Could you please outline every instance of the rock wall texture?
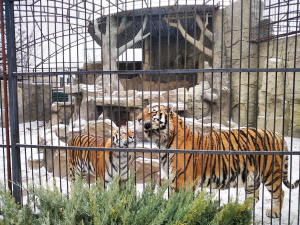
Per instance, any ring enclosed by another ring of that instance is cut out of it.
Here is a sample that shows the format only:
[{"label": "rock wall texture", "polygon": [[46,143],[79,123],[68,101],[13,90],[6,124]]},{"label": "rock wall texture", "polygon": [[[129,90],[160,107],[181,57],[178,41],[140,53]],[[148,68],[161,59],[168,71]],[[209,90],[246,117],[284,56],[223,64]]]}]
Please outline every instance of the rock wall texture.
[{"label": "rock wall texture", "polygon": [[[300,89],[296,84],[300,81],[299,72],[242,72],[231,72],[229,76],[230,91],[231,101],[229,101],[231,112],[230,118],[241,126],[251,126],[263,129],[270,129],[285,135],[291,136],[292,132],[294,137],[300,137]],[[267,23],[262,17],[263,2],[256,0],[252,1],[248,0],[240,0],[234,2],[233,6],[226,7],[224,10],[224,32],[225,60],[227,68],[300,68],[300,55],[296,53],[300,51],[300,36],[291,36],[267,41],[253,42],[260,37],[265,37],[269,30],[272,35],[272,27],[262,28],[259,34],[257,28],[259,19],[261,24]]]},{"label": "rock wall texture", "polygon": [[[261,16],[259,12],[259,0],[252,0],[254,1],[247,0],[241,1],[240,0],[234,2],[233,6],[226,7],[224,11],[224,41],[226,56],[226,68],[258,68],[258,44],[250,42],[252,26],[254,26]],[[253,72],[252,73],[242,72],[232,72],[230,75],[229,82],[231,86],[230,89],[231,102],[228,102],[231,106],[232,113],[231,114],[233,121],[239,122],[242,127],[247,124],[254,127],[256,123],[255,111],[257,106],[256,102],[257,96],[257,73]],[[263,8],[263,1],[262,3],[261,2]],[[250,22],[250,17],[251,19],[251,25]]]},{"label": "rock wall texture", "polygon": [[[52,94],[52,86],[48,84],[44,83],[45,84],[34,83],[25,81],[23,82],[18,82],[17,86],[18,100],[18,109],[19,123],[24,123],[26,122],[39,120],[40,121],[46,121],[50,119],[51,115]],[[4,120],[4,85],[2,80],[1,83],[1,96],[3,113],[0,115],[3,115],[3,122]],[[9,94],[9,89],[8,92]],[[8,103],[9,105],[9,100]]]},{"label": "rock wall texture", "polygon": [[[257,123],[259,128],[264,128],[266,122],[266,128],[271,129],[276,131],[285,135],[291,136],[293,132],[293,137],[300,138],[300,72],[263,72],[259,74],[258,109],[258,121]],[[264,42],[260,44],[260,57],[259,59],[261,68],[300,68],[300,35],[287,38],[282,38],[278,40],[275,39],[268,42]]]}]

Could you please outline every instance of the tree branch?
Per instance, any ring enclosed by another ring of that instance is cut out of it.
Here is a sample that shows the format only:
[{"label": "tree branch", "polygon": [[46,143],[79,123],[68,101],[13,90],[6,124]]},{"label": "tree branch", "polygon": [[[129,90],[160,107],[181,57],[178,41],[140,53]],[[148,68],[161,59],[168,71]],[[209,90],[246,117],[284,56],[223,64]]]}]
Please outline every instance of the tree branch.
[{"label": "tree branch", "polygon": [[204,32],[205,35],[212,43],[213,39],[213,33],[207,29],[206,28],[208,24],[208,14],[206,14],[206,18],[205,25],[203,25],[203,23],[199,15],[197,13],[196,15],[196,21],[198,25],[202,32]]},{"label": "tree branch", "polygon": [[191,44],[196,46],[200,51],[209,56],[212,57],[212,50],[204,46],[203,43],[204,38],[202,37],[204,36],[203,33],[205,32],[201,32],[200,40],[198,41],[191,37],[184,29],[181,24],[180,20],[178,18],[178,23],[172,23],[168,21],[166,16],[162,19],[164,20],[171,26],[177,28],[177,26],[180,32],[181,32],[182,36],[186,38],[186,40],[190,42]]},{"label": "tree branch", "polygon": [[[194,38],[191,37],[184,29],[181,24],[180,20],[178,18],[178,28],[184,38],[185,37],[193,46],[194,44]],[[168,21],[166,16],[162,19],[164,20],[171,26],[177,28],[177,23],[173,23]]]},{"label": "tree branch", "polygon": [[132,21],[131,21],[126,24],[126,21],[123,16],[122,21],[118,29],[118,33],[121,34],[124,30],[132,25]]},{"label": "tree branch", "polygon": [[144,39],[151,34],[150,33],[150,32],[147,34],[143,36],[142,37],[144,30],[145,30],[148,19],[148,16],[146,15],[144,20],[142,28],[140,30],[134,38],[126,44],[120,47],[118,51],[120,55],[125,52],[128,48],[132,47],[134,43],[136,43]]},{"label": "tree branch", "polygon": [[95,34],[94,32],[95,36],[96,36],[100,39],[98,40],[101,40],[101,35],[102,37],[101,32],[99,28],[99,26],[96,18],[94,21],[93,27],[94,25]]}]

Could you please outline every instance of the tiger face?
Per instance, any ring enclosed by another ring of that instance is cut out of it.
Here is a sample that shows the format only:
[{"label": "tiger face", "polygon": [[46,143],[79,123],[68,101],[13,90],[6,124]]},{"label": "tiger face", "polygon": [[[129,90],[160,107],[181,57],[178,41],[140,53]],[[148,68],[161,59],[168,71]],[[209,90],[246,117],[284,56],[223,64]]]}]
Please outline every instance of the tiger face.
[{"label": "tiger face", "polygon": [[[282,190],[282,182],[287,188],[294,189],[299,186],[299,179],[292,183],[288,180],[289,157],[282,155],[266,155],[262,156],[230,154],[223,155],[215,154],[167,153],[162,153],[160,158],[161,168],[174,179],[170,187],[174,190],[178,190],[186,185],[194,185],[194,189],[205,187],[227,189],[231,187],[244,187],[247,197],[255,198],[256,203],[259,199],[259,191],[260,185],[262,182],[272,196],[272,200],[273,208],[265,210],[268,217],[276,218],[281,216],[281,208],[283,204],[284,194],[284,190]],[[190,150],[237,151],[288,151],[286,142],[281,134],[268,130],[263,130],[254,128],[250,128],[222,131],[205,134],[185,124],[185,121],[173,111],[168,111],[165,106],[157,106],[147,107],[137,118],[142,127],[147,138],[155,143],[158,147],[168,149]],[[197,180],[195,183],[191,182]]]},{"label": "tiger face", "polygon": [[113,131],[113,134],[112,147],[121,148],[134,148],[137,142],[137,138],[136,140],[134,133],[133,133],[130,128],[121,128]]},{"label": "tiger face", "polygon": [[172,111],[172,107],[168,107],[164,105],[153,105],[155,106],[145,108],[143,112],[139,114],[137,118],[139,126],[144,132],[147,139],[150,140],[155,143],[158,147],[163,148],[167,148],[167,143],[169,138],[169,134],[173,133],[174,128],[173,123],[170,123],[169,119],[171,114],[173,113]]},{"label": "tiger face", "polygon": [[[94,181],[96,177],[99,177],[106,187],[109,182],[111,182],[114,176],[119,175],[121,180],[127,180],[129,176],[129,167],[128,162],[133,158],[131,153],[112,151],[114,152],[104,151],[95,151],[75,150],[71,150],[68,152],[69,158],[69,172],[71,180],[74,181],[75,177],[74,174],[81,175],[85,179]],[[133,132],[129,129],[123,128],[115,129],[111,138],[104,139],[100,137],[96,137],[92,135],[86,135],[84,134],[75,136],[69,141],[68,146],[83,147],[99,147],[112,148],[110,147],[119,148],[134,148],[137,141]],[[102,163],[105,161],[105,164]]]}]

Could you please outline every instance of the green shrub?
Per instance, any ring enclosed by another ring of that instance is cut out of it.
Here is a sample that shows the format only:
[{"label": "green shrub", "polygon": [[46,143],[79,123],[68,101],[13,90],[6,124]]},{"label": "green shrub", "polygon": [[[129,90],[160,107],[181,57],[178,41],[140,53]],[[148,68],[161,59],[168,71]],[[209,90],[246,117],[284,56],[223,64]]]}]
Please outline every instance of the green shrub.
[{"label": "green shrub", "polygon": [[120,188],[118,179],[114,179],[108,190],[105,190],[101,184],[93,184],[90,188],[80,179],[76,179],[69,196],[61,194],[56,187],[52,191],[48,186],[45,188],[28,188],[28,203],[20,209],[8,192],[4,188],[3,184],[0,184],[0,195],[2,204],[1,213],[4,217],[4,220],[0,220],[0,224],[154,224],[241,224],[250,224],[252,216],[251,206],[252,200],[246,200],[242,205],[237,202],[232,202],[220,207],[218,201],[212,201],[213,196],[204,191],[200,192],[195,196],[191,188],[187,188],[169,196],[168,200],[164,199],[164,194],[167,189],[168,185],[155,189],[155,183],[149,183],[141,194],[137,194],[133,175],[123,188]]}]

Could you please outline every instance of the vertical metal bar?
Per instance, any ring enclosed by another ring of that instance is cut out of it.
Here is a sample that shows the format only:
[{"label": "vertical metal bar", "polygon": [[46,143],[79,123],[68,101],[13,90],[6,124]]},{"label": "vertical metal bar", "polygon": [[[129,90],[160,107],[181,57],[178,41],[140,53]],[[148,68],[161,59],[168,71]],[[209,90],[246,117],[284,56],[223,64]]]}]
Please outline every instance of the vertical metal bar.
[{"label": "vertical metal bar", "polygon": [[[242,48],[243,28],[243,9],[244,5],[243,4],[243,0],[241,0],[241,10],[240,31],[240,62],[239,67],[242,68]],[[238,109],[238,130],[240,130],[240,123],[241,105],[241,71],[239,74],[239,81],[238,86],[239,86],[238,90],[239,90],[238,100],[239,104]],[[237,141],[238,147],[238,151],[240,151],[240,132],[238,132],[238,143]],[[237,181],[236,196],[238,196],[238,191],[239,177],[237,174]],[[240,163],[240,158],[238,155],[238,166]]]},{"label": "vertical metal bar", "polygon": [[[5,167],[6,162],[5,155],[5,147],[2,148],[3,162],[3,180],[5,184],[6,182],[6,171]],[[0,104],[1,112],[3,112],[3,105],[2,98],[3,100],[2,91],[2,85],[0,85],[0,100],[1,98]],[[2,145],[3,143],[4,145],[4,131],[3,133],[4,129],[2,125],[1,130]],[[1,117],[1,124],[4,124],[3,119],[3,117]],[[5,191],[6,189],[6,184],[5,186]]]},{"label": "vertical metal bar", "polygon": [[[24,59],[23,56],[23,44],[22,33],[21,16],[21,11],[19,11],[19,22],[18,20],[19,30],[20,28],[19,33],[20,37],[19,37],[21,49],[19,53],[20,55],[20,60],[22,63],[20,66],[21,67],[21,71],[24,72],[23,64]],[[27,161],[25,156],[25,165],[27,164]],[[21,198],[23,198],[23,192],[21,192]],[[22,105],[24,109],[24,101],[22,101],[23,104]],[[22,88],[23,86],[23,78],[22,80]],[[23,88],[22,90],[22,98],[23,96]],[[25,129],[25,126],[23,126],[23,129]],[[19,3],[19,8],[20,6],[20,1]],[[23,114],[23,118],[24,118],[24,112]],[[26,155],[26,149],[25,151],[25,155]],[[27,170],[27,167],[24,168]],[[24,120],[23,121],[23,123],[25,123]],[[28,185],[28,181],[26,184]],[[26,177],[27,178],[27,175],[26,173]],[[25,136],[25,131],[24,134]],[[21,170],[22,172],[22,167]],[[28,180],[26,179],[26,181]],[[22,163],[21,164],[22,166]]]},{"label": "vertical metal bar", "polygon": [[[133,116],[134,114],[133,122],[134,120],[134,128],[133,132],[136,139],[137,138],[136,127],[136,115],[135,117],[136,111],[136,106],[135,104],[136,100],[135,96],[136,90],[136,76],[134,76],[133,81],[133,88],[134,92],[133,99],[134,105],[133,109],[134,113]],[[133,45],[133,70],[135,70],[135,42]],[[134,172],[136,175],[136,169],[137,171],[136,164],[136,160],[134,160]],[[133,24],[135,24],[135,15],[133,15]],[[134,159],[136,159],[136,152],[134,152]],[[135,4],[133,4],[133,12],[135,9]],[[135,182],[134,182],[136,186],[136,176],[134,176]],[[137,143],[135,143],[134,148],[137,148]],[[130,165],[128,165],[129,167],[130,169]],[[132,31],[135,32],[135,30]],[[143,35],[142,33],[141,35]],[[128,126],[128,122],[127,125]],[[126,128],[128,129],[128,127]]]},{"label": "vertical metal bar", "polygon": [[[232,109],[232,73],[230,73],[230,79],[229,100],[229,138],[228,136],[229,142],[229,151],[234,149],[231,149],[232,144],[231,141],[231,127]],[[233,31],[234,7],[234,1],[232,0],[231,3],[231,31],[230,38],[231,36],[230,47],[230,68],[234,67],[233,66],[232,60],[233,48]],[[230,188],[230,184],[231,177],[230,179],[231,171],[231,158],[229,155],[229,165],[228,170],[229,168],[228,177],[228,184]],[[230,198],[230,189],[229,187],[228,189],[228,202]],[[233,161],[232,163],[234,163]]]},{"label": "vertical metal bar", "polygon": [[[210,129],[211,136],[212,137],[212,131],[213,133],[212,127],[213,119],[212,121],[213,115],[213,106],[212,99],[213,101],[214,80],[213,81],[214,72],[212,72],[211,75],[211,100],[210,104],[211,112],[211,122],[210,126],[211,130]],[[213,174],[212,173],[213,169],[212,166],[213,162],[212,159],[214,156],[215,155],[210,155],[210,180],[214,179],[212,178]],[[213,23],[214,25],[214,20],[215,14],[214,16],[214,11],[213,9],[212,16],[212,35],[213,33],[212,39],[212,43],[214,43],[214,28]],[[212,61],[213,63],[214,61],[214,45],[212,45]],[[213,149],[213,138],[212,138],[211,138],[210,145],[210,149]],[[212,182],[210,182],[210,194],[212,191]],[[214,0],[213,1],[213,7],[215,4]],[[212,69],[214,66],[212,62]],[[202,125],[203,123],[203,117],[202,119]],[[208,21],[208,16],[207,19]],[[221,120],[220,123],[221,125]]]},{"label": "vertical metal bar", "polygon": [[[296,74],[294,71],[293,76],[293,91],[292,104],[292,108],[291,113],[292,111],[291,120],[291,142],[290,151],[293,151],[293,147],[294,127],[294,115],[295,97],[295,90],[296,92],[295,86],[296,78]],[[297,43],[298,37],[296,34],[295,39],[295,43],[294,62],[294,67],[295,69],[297,65],[296,62],[297,64],[296,58],[297,60],[297,53],[296,48],[297,50]],[[299,20],[299,16],[300,10],[299,5],[300,7],[300,2],[298,2],[297,5],[297,20],[296,24],[298,24]],[[300,189],[299,188],[298,195],[298,225],[300,221],[299,215],[300,209],[299,201],[300,197],[299,199],[300,192],[299,194]],[[290,200],[289,205],[289,214],[288,221],[290,221],[291,202]],[[291,199],[291,190],[289,193],[289,199]],[[292,177],[292,173],[290,173],[290,181]],[[290,159],[291,163],[292,162],[292,156]],[[296,29],[296,33],[298,30],[298,26]],[[290,166],[290,168],[292,168],[292,164]],[[299,172],[300,174],[300,169]]]},{"label": "vertical metal bar", "polygon": [[[250,85],[250,74],[248,71],[247,82],[247,117],[246,115],[247,120],[246,125],[247,123],[247,132],[246,147],[246,151],[249,151],[249,114],[249,107]],[[251,54],[250,56],[251,50],[250,46],[251,42],[251,29],[252,9],[252,3],[250,0],[249,15],[249,32],[248,47],[249,51],[248,58],[248,68],[250,68]],[[246,172],[247,170],[248,171],[248,160],[248,155],[246,155]],[[246,178],[245,182],[245,186],[246,188],[248,185],[247,179]],[[245,197],[246,198],[247,196],[247,191],[245,187]],[[248,176],[248,172],[246,173]]]},{"label": "vertical metal bar", "polygon": [[[120,97],[120,84],[119,79],[117,84],[118,108],[118,116],[117,121],[119,133],[121,136],[120,130],[121,124],[121,120]],[[117,7],[117,12],[116,16],[117,28],[116,26],[117,32],[117,37],[119,34],[119,18],[118,14],[119,12],[119,2],[118,0],[116,5]],[[119,151],[118,154],[119,171],[118,172],[119,178],[120,176],[119,184],[121,184],[121,171],[120,167],[121,163],[121,151]],[[117,68],[121,67],[120,66],[119,58],[118,37],[117,39],[117,43],[116,47],[117,53]],[[125,19],[125,40],[127,40],[127,34],[126,30],[127,26],[127,21],[126,9],[124,18],[121,18],[121,20]],[[127,53],[124,53],[126,54],[126,64],[125,69],[127,69]],[[127,43],[126,41],[125,46],[126,52],[127,52]],[[110,96],[112,100],[112,92],[110,95]],[[126,8],[126,0],[125,2],[125,10]],[[123,62],[123,58],[122,56],[122,60]],[[112,161],[113,163],[113,158]],[[117,152],[116,153],[117,155]]]},{"label": "vertical metal bar", "polygon": [[[265,106],[265,110],[264,131],[264,145],[263,143],[264,151],[268,150],[267,149],[267,141],[266,139],[267,135],[266,131],[267,125],[267,107],[268,87],[268,77],[269,73],[267,71],[266,73],[266,82],[265,103],[264,101]],[[270,42],[270,38],[269,40],[270,34],[270,26],[268,29],[268,35],[267,60],[266,68],[269,68],[269,60]],[[262,216],[261,214],[262,219],[261,220],[263,225],[264,221],[264,193],[264,188],[262,188]],[[267,157],[268,156],[263,156],[263,168],[262,181],[266,180],[265,179],[265,166],[266,162],[265,157]],[[270,19],[270,9],[271,7],[269,6],[268,17],[269,21]],[[269,0],[269,4],[270,6],[271,4],[271,0]]]},{"label": "vertical metal bar", "polygon": [[[103,104],[102,108],[103,118],[103,133],[102,131],[103,137],[103,145],[105,146],[105,114],[104,97],[104,74],[101,75],[102,85],[102,100]],[[103,171],[106,167],[106,164],[105,153],[103,150]],[[103,46],[101,46],[101,55],[102,69],[103,71]],[[103,16],[103,11],[101,7],[101,14],[100,12],[101,19]],[[105,181],[106,177],[105,178],[105,173],[103,173],[103,180]],[[101,40],[103,40],[103,32],[101,32]],[[103,0],[101,0],[101,5],[102,7],[103,1]],[[105,182],[104,183],[103,181],[104,189],[105,187]],[[107,30],[106,32],[108,32]],[[98,24],[97,25],[98,27]]]},{"label": "vertical metal bar", "polygon": [[[94,148],[95,147],[98,147],[98,137],[97,122],[98,118],[96,113],[94,115],[95,131],[95,135],[96,139]],[[94,90],[94,96],[95,102],[94,100],[95,113],[96,111],[97,113],[96,98],[96,74],[93,74]],[[92,42],[93,48],[93,68],[94,72],[96,70],[95,59],[95,43],[94,41]],[[98,160],[95,160],[95,181],[97,184],[98,168]],[[95,21],[95,4],[94,0],[92,2],[93,7],[92,12],[92,21]],[[98,151],[95,151],[95,159],[98,159]],[[94,36],[95,34],[95,29],[93,34]],[[102,183],[105,183],[105,179],[103,179],[104,182]],[[105,165],[103,165],[104,167],[105,169]],[[104,178],[104,174],[103,172],[103,176]],[[105,152],[102,153],[105,154]],[[101,174],[98,175],[101,176]],[[70,28],[69,31],[70,33]],[[102,86],[103,88],[103,85]]]},{"label": "vertical metal bar", "polygon": [[[220,58],[221,64],[221,68],[223,68],[223,56],[224,52],[223,51],[224,39],[223,35],[224,37],[224,0],[222,0],[222,17],[221,22],[222,20],[221,35],[221,60]],[[221,130],[222,116],[221,112],[222,106],[222,91],[220,91],[220,119],[219,117],[220,125],[220,132],[219,139],[217,144],[218,144],[219,149],[221,149]],[[219,176],[218,178],[220,182],[221,176],[221,168],[220,170],[221,155],[218,155],[219,171]],[[220,78],[220,90],[222,90],[223,73],[221,71]],[[218,191],[218,201],[220,207],[220,200],[221,196],[220,188]]]},{"label": "vertical metal bar", "polygon": [[[286,94],[286,90],[287,74],[288,73],[284,72],[284,83],[283,102],[283,117],[282,140],[282,150],[284,149],[284,145],[285,127],[285,108]],[[282,191],[283,193],[282,186],[282,181],[283,167],[281,167],[280,194],[280,210],[279,215],[281,215],[282,211],[282,200],[283,202],[282,195]],[[285,61],[284,68],[286,68],[288,67],[287,63],[288,51],[288,30],[285,32],[287,32],[287,33],[285,41],[286,41],[285,52]],[[288,28],[289,30],[289,21],[290,1],[288,1],[287,4],[287,30]],[[290,173],[292,173],[292,160],[290,162],[291,167],[290,168]],[[283,160],[284,156],[282,156],[281,159],[281,165],[283,165]],[[289,193],[291,192],[291,188],[289,188]],[[279,221],[280,223],[281,225],[281,216]],[[290,158],[292,159],[292,157]],[[295,50],[296,52],[296,49]]]},{"label": "vertical metal bar", "polygon": [[[255,106],[256,111],[255,120],[256,118],[255,125],[256,130],[255,137],[255,146],[257,146],[258,140],[257,141],[258,136],[258,132],[257,130],[258,126],[257,122],[258,116],[258,104],[259,86],[259,72],[257,72],[256,81],[256,98],[255,102],[256,108]],[[260,53],[260,33],[261,17],[260,19],[261,11],[261,0],[259,2],[258,25],[258,42],[257,59],[258,57],[257,64],[257,68],[261,67],[260,66],[260,59],[259,61]],[[254,155],[254,191],[253,210],[253,222],[255,219],[255,204],[256,206],[255,198],[256,193],[255,189],[256,185],[256,176],[258,163],[257,162],[257,155]],[[255,147],[255,151],[259,151],[259,149]],[[258,156],[258,161],[260,158],[260,156]]]},{"label": "vertical metal bar", "polygon": [[15,46],[14,13],[14,2],[7,0],[5,0],[5,4],[6,8],[5,7],[6,26],[7,44],[7,48],[11,50],[7,53],[8,59],[8,72],[9,86],[10,94],[9,92],[10,108],[10,118],[11,140],[12,161],[13,183],[14,181],[13,188],[13,196],[16,202],[22,204],[21,200],[21,187],[19,186],[21,183],[21,172],[20,147],[17,146],[17,143],[19,143],[19,135],[18,112],[17,89],[17,77],[12,75],[15,70],[16,72],[16,57],[15,53],[16,49]]},{"label": "vertical metal bar", "polygon": [[[161,70],[161,58],[162,60],[161,53],[161,20],[161,12],[159,11],[159,42],[158,40],[159,44],[159,65],[158,69]],[[159,112],[159,116],[160,114],[160,110],[161,98],[160,87],[161,79],[161,75],[159,72],[158,77],[158,96]],[[159,152],[159,170],[161,170],[161,156]],[[152,178],[152,152],[151,154],[151,180]],[[159,129],[159,143],[161,143],[161,132]],[[159,1],[159,8],[161,8],[161,1]],[[161,187],[161,177],[160,175],[160,180],[159,184]],[[160,145],[159,148],[160,150]]]},{"label": "vertical metal bar", "polygon": [[[195,112],[195,93],[196,77],[194,73],[193,75],[193,81],[192,85],[193,90],[192,104],[192,114],[193,118],[192,125],[192,135],[193,133],[192,142],[192,148],[194,151],[195,147],[195,116],[194,118]],[[193,65],[195,70],[196,68],[196,29],[196,18],[197,12],[195,9],[194,14],[193,28],[194,32],[193,37],[194,35],[193,52],[194,60]],[[193,176],[193,182],[195,182],[195,154],[193,154],[193,173],[192,178]],[[193,191],[195,191],[195,189],[196,185],[193,185]],[[196,0],[195,1],[194,6],[196,10]],[[197,159],[199,156],[200,155],[196,155]],[[198,67],[199,69],[199,64]]]},{"label": "vertical metal bar", "polygon": [[7,87],[7,77],[6,64],[5,39],[4,28],[4,24],[3,11],[4,13],[3,6],[3,0],[0,0],[1,14],[1,32],[2,50],[2,54],[3,70],[3,74],[4,94],[4,101],[5,113],[6,141],[6,149],[7,157],[6,155],[7,160],[8,186],[9,190],[12,191],[11,176],[11,171],[10,154],[9,139],[9,135],[8,112],[8,106]]}]

